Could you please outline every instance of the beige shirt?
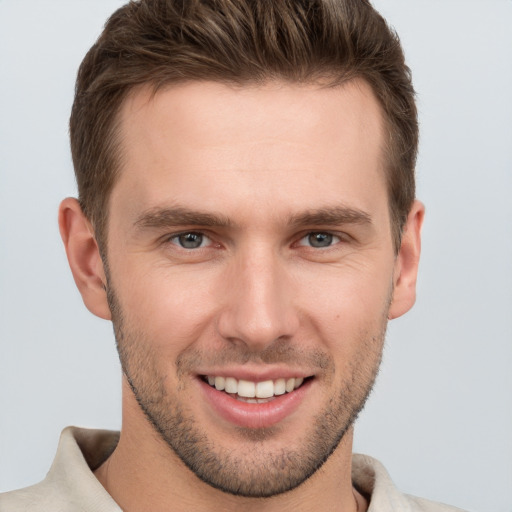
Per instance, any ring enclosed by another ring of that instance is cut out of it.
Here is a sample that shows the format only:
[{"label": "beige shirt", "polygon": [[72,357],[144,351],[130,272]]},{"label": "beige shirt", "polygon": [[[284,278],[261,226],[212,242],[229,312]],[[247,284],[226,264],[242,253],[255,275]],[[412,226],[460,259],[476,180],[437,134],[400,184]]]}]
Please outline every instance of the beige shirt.
[{"label": "beige shirt", "polygon": [[[46,478],[38,484],[19,490],[0,494],[0,512],[77,512],[81,511],[94,512],[121,512],[120,508],[102,486],[92,472],[112,453],[119,439],[119,432],[83,429],[69,426],[62,432],[56,456]],[[355,487],[367,496],[371,496],[369,512],[462,512],[460,509],[403,494],[397,490],[383,466],[373,458],[363,455],[354,455],[352,475]]]}]

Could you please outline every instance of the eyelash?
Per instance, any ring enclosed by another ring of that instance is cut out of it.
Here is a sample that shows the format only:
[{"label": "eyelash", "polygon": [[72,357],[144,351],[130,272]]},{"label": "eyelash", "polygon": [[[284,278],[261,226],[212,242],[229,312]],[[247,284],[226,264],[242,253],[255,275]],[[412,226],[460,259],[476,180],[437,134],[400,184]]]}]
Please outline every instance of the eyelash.
[{"label": "eyelash", "polygon": [[[338,234],[327,231],[311,231],[298,240],[298,245],[307,247],[315,249],[328,249],[341,242],[342,242],[342,237]],[[302,240],[309,239],[310,243],[311,241],[310,237],[320,235],[327,237],[327,239],[333,242],[326,246],[317,246],[311,245],[301,244]],[[336,241],[333,240],[336,239]]]},{"label": "eyelash", "polygon": [[[310,231],[303,235],[294,245],[305,247],[312,249],[328,249],[342,242],[344,238],[342,235],[328,231],[322,231]],[[203,249],[209,245],[207,242],[214,242],[209,236],[202,232],[198,231],[186,231],[166,237],[166,241],[181,248],[181,249],[193,251],[200,249]],[[303,244],[302,241],[316,235],[322,235],[332,242],[328,245],[324,246],[316,246],[309,244]],[[179,241],[180,238],[186,236],[196,236],[201,237],[201,241],[199,247],[184,247]],[[220,243],[216,245],[220,247]]]},{"label": "eyelash", "polygon": [[[195,250],[204,248],[205,246],[204,244],[205,240],[212,242],[211,238],[205,234],[201,232],[197,231],[187,231],[183,232],[167,237],[167,241],[185,250]],[[201,244],[197,247],[185,247],[179,243],[179,239],[186,236],[195,236],[202,237]]]}]

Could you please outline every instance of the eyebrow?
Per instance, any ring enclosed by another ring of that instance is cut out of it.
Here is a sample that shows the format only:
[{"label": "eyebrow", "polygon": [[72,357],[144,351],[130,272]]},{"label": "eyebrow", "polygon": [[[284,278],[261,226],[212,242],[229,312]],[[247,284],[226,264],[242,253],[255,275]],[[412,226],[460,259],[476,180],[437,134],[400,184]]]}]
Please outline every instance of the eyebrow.
[{"label": "eyebrow", "polygon": [[[169,208],[163,207],[154,207],[142,213],[134,222],[134,226],[138,229],[160,229],[177,226],[199,226],[229,228],[235,225],[228,217],[219,214],[202,212],[182,207]],[[310,210],[291,216],[288,220],[288,224],[296,228],[304,226],[337,225],[355,224],[364,225],[371,225],[372,221],[370,215],[362,210],[344,206],[336,206]]]},{"label": "eyebrow", "polygon": [[296,227],[310,225],[316,226],[325,225],[343,225],[347,224],[370,225],[373,223],[370,215],[362,210],[350,207],[342,206],[336,206],[310,210],[291,217],[290,224]]},{"label": "eyebrow", "polygon": [[191,210],[186,208],[179,207],[173,208],[169,208],[156,207],[143,212],[134,223],[134,226],[139,229],[144,229],[146,228],[155,229],[186,225],[216,227],[232,227],[232,222],[226,217],[221,215]]}]

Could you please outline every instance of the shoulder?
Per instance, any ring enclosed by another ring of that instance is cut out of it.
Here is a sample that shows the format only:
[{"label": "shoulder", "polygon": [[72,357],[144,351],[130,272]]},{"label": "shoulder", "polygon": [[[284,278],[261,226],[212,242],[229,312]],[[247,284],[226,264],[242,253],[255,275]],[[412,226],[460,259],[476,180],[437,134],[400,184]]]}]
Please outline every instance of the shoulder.
[{"label": "shoulder", "polygon": [[62,432],[55,458],[46,478],[38,484],[18,490],[0,494],[0,512],[82,512],[94,510],[98,512],[121,512],[118,507],[94,476],[93,469],[97,467],[110,455],[118,440],[120,434],[111,431],[82,429],[74,427],[68,427]]},{"label": "shoulder", "polygon": [[364,495],[369,499],[370,504],[368,512],[464,512],[462,509],[401,493],[394,484],[384,466],[374,458],[364,455],[355,454],[353,457],[352,474],[353,485]]},{"label": "shoulder", "polygon": [[3,512],[44,512],[50,510],[54,512],[64,512],[66,509],[66,503],[59,504],[60,498],[56,489],[49,486],[44,482],[21,489],[0,494],[0,510]]},{"label": "shoulder", "polygon": [[404,495],[404,497],[410,504],[410,508],[411,512],[466,512],[461,509],[456,507],[441,503],[431,501],[426,499],[408,495]]}]

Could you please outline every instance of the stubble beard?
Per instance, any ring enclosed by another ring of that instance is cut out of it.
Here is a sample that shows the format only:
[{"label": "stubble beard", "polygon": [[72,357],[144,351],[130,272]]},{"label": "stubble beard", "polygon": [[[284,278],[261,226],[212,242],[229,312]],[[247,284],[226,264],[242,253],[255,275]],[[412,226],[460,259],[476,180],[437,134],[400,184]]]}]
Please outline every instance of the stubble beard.
[{"label": "stubble beard", "polygon": [[[331,397],[323,411],[316,416],[309,429],[304,435],[299,450],[285,447],[269,450],[267,445],[275,434],[275,428],[253,429],[238,428],[237,433],[247,446],[243,453],[218,449],[208,436],[207,427],[201,426],[186,408],[186,401],[180,399],[178,394],[183,393],[185,384],[183,379],[175,390],[168,390],[165,385],[165,376],[158,368],[156,357],[151,351],[151,344],[145,334],[125,328],[127,323],[113,289],[110,285],[107,292],[118,350],[123,372],[140,407],[155,430],[169,447],[198,478],[209,485],[231,495],[255,498],[271,497],[294,489],[311,477],[327,460],[336,449],[364,406],[374,384],[380,366],[387,322],[385,314],[376,333],[366,333],[356,342],[360,348],[350,366],[350,370],[335,396]],[[192,351],[182,353],[176,364],[177,377],[183,376],[188,368],[193,368],[199,358],[203,361],[208,361],[207,355]],[[306,359],[316,361],[326,379],[334,379],[335,367],[331,356],[323,352],[309,353]],[[295,362],[294,355],[304,360],[293,347],[281,348],[260,355],[260,360],[270,363],[285,358],[290,362]],[[229,361],[253,358],[246,354],[229,355]]]}]

